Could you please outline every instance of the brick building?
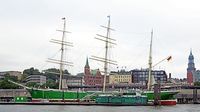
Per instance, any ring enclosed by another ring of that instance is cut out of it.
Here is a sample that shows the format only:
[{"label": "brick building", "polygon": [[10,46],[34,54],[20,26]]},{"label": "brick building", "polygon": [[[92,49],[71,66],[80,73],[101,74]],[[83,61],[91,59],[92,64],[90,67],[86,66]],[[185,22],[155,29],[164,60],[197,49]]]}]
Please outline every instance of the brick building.
[{"label": "brick building", "polygon": [[87,58],[85,67],[84,68],[84,84],[87,85],[98,86],[102,86],[103,84],[103,78],[104,78],[102,74],[101,76],[101,73],[99,69],[91,70],[90,71],[89,61],[88,63],[88,58]]}]

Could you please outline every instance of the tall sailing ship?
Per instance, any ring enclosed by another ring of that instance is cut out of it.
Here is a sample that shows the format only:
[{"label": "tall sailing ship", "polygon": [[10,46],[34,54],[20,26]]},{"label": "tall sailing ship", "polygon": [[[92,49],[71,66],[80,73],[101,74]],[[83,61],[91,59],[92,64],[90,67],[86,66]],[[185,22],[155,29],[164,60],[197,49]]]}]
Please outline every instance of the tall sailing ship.
[{"label": "tall sailing ship", "polygon": [[62,83],[64,72],[64,65],[67,65],[72,66],[72,62],[67,62],[69,61],[64,60],[64,55],[66,48],[66,46],[73,46],[71,42],[67,42],[66,35],[66,33],[71,33],[67,31],[66,30],[66,19],[64,18],[62,18],[63,22],[63,29],[61,30],[56,30],[62,32],[62,40],[51,39],[53,40],[49,41],[61,45],[61,51],[60,60],[53,59],[49,59],[48,62],[55,63],[60,65],[60,71],[59,76],[60,74],[59,81],[59,89],[42,89],[32,88],[28,88],[26,89],[30,92],[32,99],[32,101],[39,101],[45,99],[53,102],[58,101],[63,101],[68,100],[66,101],[77,100],[82,99],[88,95],[92,94],[91,92],[81,91],[77,91],[63,90],[63,81]]},{"label": "tall sailing ship", "polygon": [[[61,56],[60,60],[50,59],[51,62],[56,63],[60,65],[60,72],[59,89],[46,89],[30,88],[14,82],[13,81],[9,81],[16,84],[20,86],[22,86],[28,90],[32,98],[32,101],[38,101],[47,100],[51,102],[66,101],[72,101],[83,100],[87,98],[91,98],[95,100],[95,95],[99,94],[97,93],[99,92],[79,91],[74,91],[66,90],[62,90],[62,81],[64,65],[69,65],[73,63],[69,62],[68,62],[64,60],[63,59],[64,50],[64,46],[71,46],[72,44],[68,42],[66,42],[65,35],[65,34],[69,32],[65,30],[66,28],[66,19],[64,18],[62,18],[64,24],[63,26],[63,30],[58,30],[62,32],[62,40],[52,40],[53,43],[56,43],[61,45]],[[95,56],[93,56],[90,58],[99,61],[104,62],[104,76],[103,91],[101,92],[105,93],[106,87],[106,76],[108,73],[108,64],[116,64],[116,61],[110,60],[108,58],[108,43],[111,44],[115,44],[115,43],[111,41],[116,41],[108,36],[110,36],[110,30],[114,30],[110,28],[110,16],[108,16],[109,20],[108,21],[108,25],[106,26],[101,26],[107,29],[107,34],[108,35],[104,36],[97,34],[97,36],[99,36],[103,38],[104,39],[96,38],[97,39],[105,42],[105,46],[106,50],[105,53],[105,57],[103,58]],[[155,99],[154,91],[152,91],[153,79],[154,79],[151,71],[152,69],[152,44],[153,32],[152,30],[151,37],[150,49],[149,60],[149,74],[148,87],[148,91],[144,91],[142,95],[146,95],[147,96],[149,101],[151,101]],[[160,98],[161,104],[166,105],[174,105],[176,104],[176,100],[174,99],[174,95],[175,95],[179,92],[175,91],[160,91]]]}]

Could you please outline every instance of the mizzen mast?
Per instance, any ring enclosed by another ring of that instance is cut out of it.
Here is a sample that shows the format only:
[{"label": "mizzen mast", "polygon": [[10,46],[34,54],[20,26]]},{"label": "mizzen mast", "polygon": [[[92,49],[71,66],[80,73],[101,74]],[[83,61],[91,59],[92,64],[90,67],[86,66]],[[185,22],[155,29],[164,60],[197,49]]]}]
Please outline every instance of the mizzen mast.
[{"label": "mizzen mast", "polygon": [[89,58],[97,61],[104,62],[104,75],[103,88],[103,92],[105,92],[106,84],[106,77],[108,74],[108,64],[118,65],[116,63],[118,62],[108,59],[108,52],[109,44],[116,45],[116,43],[112,41],[117,41],[114,39],[110,38],[110,31],[113,30],[114,32],[114,29],[110,28],[110,16],[106,16],[108,17],[108,25],[106,26],[100,26],[107,29],[107,31],[106,36],[101,35],[97,34],[95,34],[99,37],[102,37],[100,38],[95,37],[95,39],[105,42],[105,56],[104,58],[95,56],[91,56],[91,58]]},{"label": "mizzen mast", "polygon": [[151,88],[152,86],[153,80],[152,76],[153,78],[152,73],[152,44],[153,34],[153,30],[152,30],[151,35],[150,46],[149,59],[149,64],[148,62],[149,66],[148,81],[148,85],[147,89],[149,90],[153,89]]}]

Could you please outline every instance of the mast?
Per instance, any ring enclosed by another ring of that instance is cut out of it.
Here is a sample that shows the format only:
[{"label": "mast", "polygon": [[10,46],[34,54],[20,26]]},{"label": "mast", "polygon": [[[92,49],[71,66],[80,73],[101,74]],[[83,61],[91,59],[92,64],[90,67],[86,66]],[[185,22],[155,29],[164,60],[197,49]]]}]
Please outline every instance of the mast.
[{"label": "mast", "polygon": [[[105,50],[105,60],[108,60],[108,39],[110,36],[110,29],[109,31],[110,25],[110,16],[108,16],[108,20],[107,33],[106,37]],[[105,61],[104,66],[104,79],[103,88],[103,92],[105,92],[106,82],[106,78],[108,71],[108,63],[109,62]]]},{"label": "mast", "polygon": [[148,85],[147,89],[150,90],[151,90],[152,82],[153,82],[152,77],[152,46],[153,32],[153,28],[151,34],[150,46],[149,59],[149,64],[148,62],[149,66],[148,81]]},{"label": "mast", "polygon": [[[64,22],[62,34],[64,35],[62,35],[62,39],[61,42],[62,40],[61,47],[61,59],[60,57],[61,62],[63,61],[64,49],[64,45],[63,41],[64,43],[65,33],[66,24],[66,20],[67,19],[63,18],[62,19]],[[60,63],[60,76],[59,80],[60,78],[59,83],[59,90],[63,89],[62,88],[62,83],[63,69],[63,64],[64,63]]]},{"label": "mast", "polygon": [[105,43],[105,54],[104,58],[99,57],[95,56],[93,56],[89,59],[92,59],[98,61],[104,62],[104,73],[103,88],[103,92],[107,91],[106,90],[106,77],[108,73],[108,64],[118,65],[116,63],[118,62],[108,59],[108,52],[109,44],[113,44],[115,45],[117,44],[111,41],[117,41],[114,39],[110,38],[110,30],[115,30],[111,28],[110,27],[110,16],[106,16],[108,17],[108,22],[107,27],[105,26],[100,26],[107,29],[107,31],[106,36],[104,36],[97,34],[97,36],[102,37],[103,37],[103,39],[99,38],[94,38],[101,41],[104,41]]},{"label": "mast", "polygon": [[65,46],[68,46],[73,47],[73,44],[71,42],[67,42],[66,39],[65,35],[67,34],[65,33],[72,33],[67,31],[66,30],[66,18],[64,18],[66,17],[62,18],[63,22],[63,29],[61,30],[56,30],[62,32],[62,38],[61,40],[51,39],[50,43],[51,42],[53,43],[60,44],[61,46],[61,50],[60,48],[61,53],[60,60],[52,59],[50,59],[49,57],[48,62],[55,63],[60,65],[60,67],[59,72],[60,70],[59,77],[59,90],[61,90],[63,88],[62,83],[62,78],[64,74],[64,65],[73,66],[72,64],[74,63],[70,62],[64,61],[64,58],[65,48],[66,50]]}]

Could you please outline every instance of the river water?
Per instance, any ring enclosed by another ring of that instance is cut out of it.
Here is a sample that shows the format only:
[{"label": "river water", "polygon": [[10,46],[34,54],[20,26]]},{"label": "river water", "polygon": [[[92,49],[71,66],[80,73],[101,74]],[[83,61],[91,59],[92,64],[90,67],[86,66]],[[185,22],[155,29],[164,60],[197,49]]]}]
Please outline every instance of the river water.
[{"label": "river water", "polygon": [[0,105],[0,112],[200,112],[200,105],[196,104],[181,104],[174,106],[161,106],[157,107],[151,106],[80,106],[62,105],[58,106],[54,105]]}]

